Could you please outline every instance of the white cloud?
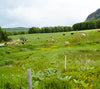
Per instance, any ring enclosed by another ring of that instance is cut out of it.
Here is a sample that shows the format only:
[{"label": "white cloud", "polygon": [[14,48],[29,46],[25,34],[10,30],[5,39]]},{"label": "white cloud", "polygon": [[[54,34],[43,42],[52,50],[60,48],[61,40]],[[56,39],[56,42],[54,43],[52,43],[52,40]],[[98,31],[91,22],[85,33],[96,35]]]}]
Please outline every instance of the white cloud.
[{"label": "white cloud", "polygon": [[85,21],[86,17],[91,13],[95,11],[95,10],[99,8],[99,5],[100,1],[98,0],[0,0],[0,22],[1,26],[11,27],[22,26],[28,27],[37,26],[41,27],[42,26],[49,26],[66,25],[73,25],[73,24],[78,22]]}]

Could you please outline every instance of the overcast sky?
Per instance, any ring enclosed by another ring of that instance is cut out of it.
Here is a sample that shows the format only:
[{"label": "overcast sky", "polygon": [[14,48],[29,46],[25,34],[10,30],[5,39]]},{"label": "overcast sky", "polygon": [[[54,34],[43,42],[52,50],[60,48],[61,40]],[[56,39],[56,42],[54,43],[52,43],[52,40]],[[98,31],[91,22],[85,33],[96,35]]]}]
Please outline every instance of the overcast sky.
[{"label": "overcast sky", "polygon": [[88,15],[93,12],[99,8],[100,8],[100,0],[0,0],[0,26],[3,27],[33,27],[33,26],[37,27],[54,26],[71,26],[75,23],[81,22],[85,21]]}]

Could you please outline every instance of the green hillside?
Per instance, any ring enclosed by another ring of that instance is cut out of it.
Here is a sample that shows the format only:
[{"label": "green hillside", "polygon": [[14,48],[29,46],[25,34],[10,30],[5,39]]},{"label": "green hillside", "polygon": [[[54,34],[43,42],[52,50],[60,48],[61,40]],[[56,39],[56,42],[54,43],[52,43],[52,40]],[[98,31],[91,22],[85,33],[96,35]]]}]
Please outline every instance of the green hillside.
[{"label": "green hillside", "polygon": [[18,27],[14,28],[2,28],[3,30],[10,31],[28,31],[29,29],[30,28],[21,27]]},{"label": "green hillside", "polygon": [[100,20],[100,9],[97,9],[96,11],[92,13],[87,17],[86,21],[99,20]]}]

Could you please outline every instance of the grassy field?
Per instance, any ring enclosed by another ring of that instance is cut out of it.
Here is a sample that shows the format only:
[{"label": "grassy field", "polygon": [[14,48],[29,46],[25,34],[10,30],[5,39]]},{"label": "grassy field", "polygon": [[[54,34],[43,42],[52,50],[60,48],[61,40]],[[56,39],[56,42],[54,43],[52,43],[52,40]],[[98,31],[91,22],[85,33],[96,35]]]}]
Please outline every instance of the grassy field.
[{"label": "grassy field", "polygon": [[[15,41],[20,44],[19,45],[15,45],[3,46],[0,47],[0,89],[26,89],[28,88],[27,77],[27,69],[31,69],[32,71],[32,84],[34,89],[100,89],[100,84],[99,86],[100,80],[100,31],[99,33],[97,28],[92,30],[76,31],[71,32],[53,33],[33,34],[18,35],[14,36],[8,36],[13,39],[13,43]],[[21,41],[17,41],[20,38],[28,39],[28,41],[25,41],[23,45]],[[65,69],[64,65],[65,55],[67,59],[65,64],[67,64],[66,69]],[[55,41],[56,42],[52,42],[50,37],[52,36]],[[83,32],[87,36],[82,36]],[[65,44],[66,40],[70,44]],[[75,33],[72,36],[71,33]],[[64,37],[63,34],[67,34]],[[49,40],[48,42],[45,40]],[[39,37],[40,39],[37,38]]]}]

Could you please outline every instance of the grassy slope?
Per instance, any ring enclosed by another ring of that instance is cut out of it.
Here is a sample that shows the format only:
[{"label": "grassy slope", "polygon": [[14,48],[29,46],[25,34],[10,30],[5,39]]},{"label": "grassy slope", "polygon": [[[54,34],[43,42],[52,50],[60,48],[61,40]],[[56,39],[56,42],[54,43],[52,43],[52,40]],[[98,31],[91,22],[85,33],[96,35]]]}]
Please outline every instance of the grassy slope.
[{"label": "grassy slope", "polygon": [[[0,47],[0,63],[1,67],[0,68],[1,84],[0,86],[10,87],[10,86],[15,89],[19,89],[21,87],[27,87],[27,77],[26,75],[27,69],[31,68],[35,72],[34,76],[38,76],[37,75],[39,71],[43,72],[44,74],[44,76],[42,76],[43,77],[45,81],[40,81],[40,87],[37,88],[40,89],[47,89],[42,85],[44,84],[50,87],[50,85],[53,82],[55,83],[55,85],[53,85],[51,87],[50,89],[57,84],[62,89],[63,89],[62,85],[62,81],[58,84],[60,82],[58,81],[51,81],[56,78],[58,78],[58,76],[63,77],[67,76],[71,76],[71,79],[68,84],[69,86],[64,86],[66,87],[70,87],[69,89],[71,89],[71,87],[70,85],[73,85],[72,89],[80,87],[78,88],[92,89],[96,89],[100,88],[99,84],[100,80],[100,70],[99,72],[100,64],[100,59],[99,61],[100,55],[100,32],[97,32],[97,30],[87,30],[79,32],[86,32],[86,35],[87,33],[89,37],[88,39],[89,41],[87,43],[87,37],[82,37],[82,35],[80,33],[76,32],[76,34],[72,35],[69,34],[72,32],[68,32],[67,31],[66,36],[61,35],[64,33],[58,33],[38,34],[32,34],[22,35],[30,41],[25,42],[25,45],[22,45],[20,40],[20,45],[16,46]],[[44,72],[45,69],[49,69],[47,68],[53,68],[53,71],[55,68],[57,72],[53,74],[49,74],[49,75],[45,73]],[[65,54],[67,57],[67,70],[64,70],[64,60]],[[52,41],[46,42],[46,39],[52,40],[50,38],[51,35],[55,39],[55,43],[50,42]],[[13,40],[17,40],[20,36],[21,35],[18,35],[14,36],[9,36],[13,38]],[[66,46],[65,41],[69,41],[70,43],[68,46],[67,44]],[[79,83],[76,83],[72,80],[74,79],[79,81]],[[45,76],[49,79],[45,80]],[[40,40],[37,39],[37,37],[40,37]],[[41,76],[40,74],[38,77],[41,78]],[[3,81],[4,83],[1,82]],[[49,78],[50,76],[50,80]]]}]

